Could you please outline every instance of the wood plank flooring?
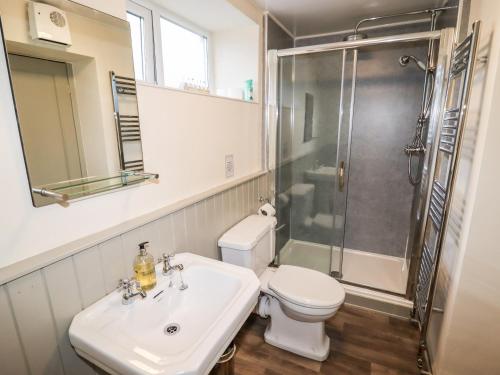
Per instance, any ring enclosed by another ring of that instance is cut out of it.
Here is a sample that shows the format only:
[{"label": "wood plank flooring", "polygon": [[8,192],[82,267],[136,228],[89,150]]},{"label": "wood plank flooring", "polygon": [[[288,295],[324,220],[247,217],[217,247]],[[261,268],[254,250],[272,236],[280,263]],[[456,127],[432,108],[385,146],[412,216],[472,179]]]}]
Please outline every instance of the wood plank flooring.
[{"label": "wood plank flooring", "polygon": [[321,363],[298,356],[265,343],[263,337],[267,321],[253,314],[249,318],[235,339],[238,349],[235,359],[234,367],[236,375],[272,375],[283,374],[298,375],[321,374],[344,375],[407,375],[420,374],[416,365],[416,358],[418,342],[418,330],[407,321],[372,311],[348,305],[344,305],[335,316],[327,320],[327,332],[331,340],[331,351],[327,360]]}]

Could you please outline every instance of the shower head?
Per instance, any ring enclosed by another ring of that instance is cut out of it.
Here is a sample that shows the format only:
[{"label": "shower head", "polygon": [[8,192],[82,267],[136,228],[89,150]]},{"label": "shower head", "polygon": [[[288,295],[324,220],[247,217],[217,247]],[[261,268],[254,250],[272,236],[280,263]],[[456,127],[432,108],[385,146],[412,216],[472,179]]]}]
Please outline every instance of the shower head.
[{"label": "shower head", "polygon": [[356,32],[355,33],[347,35],[343,38],[343,41],[354,41],[368,38],[367,34]]},{"label": "shower head", "polygon": [[415,63],[421,70],[426,71],[427,69],[426,64],[414,56],[412,55],[404,55],[400,57],[399,60],[400,65],[404,67],[405,66],[411,61],[415,62]]}]

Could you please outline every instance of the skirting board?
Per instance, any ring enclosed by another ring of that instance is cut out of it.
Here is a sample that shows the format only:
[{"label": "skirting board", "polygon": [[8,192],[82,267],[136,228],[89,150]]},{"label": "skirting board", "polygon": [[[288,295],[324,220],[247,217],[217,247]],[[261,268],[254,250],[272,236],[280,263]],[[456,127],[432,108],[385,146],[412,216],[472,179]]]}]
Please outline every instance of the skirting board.
[{"label": "skirting board", "polygon": [[350,285],[343,284],[346,292],[346,296],[345,303],[373,310],[385,313],[391,315],[403,318],[410,318],[411,312],[413,308],[413,302],[402,297],[397,296]]}]

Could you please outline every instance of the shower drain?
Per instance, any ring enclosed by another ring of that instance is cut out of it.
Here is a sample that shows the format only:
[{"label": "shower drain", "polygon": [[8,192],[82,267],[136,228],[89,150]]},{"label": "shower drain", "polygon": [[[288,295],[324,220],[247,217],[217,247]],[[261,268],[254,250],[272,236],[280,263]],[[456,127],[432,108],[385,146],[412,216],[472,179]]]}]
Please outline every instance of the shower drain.
[{"label": "shower drain", "polygon": [[170,323],[164,327],[164,334],[167,335],[173,335],[177,334],[180,330],[180,325],[176,323]]}]

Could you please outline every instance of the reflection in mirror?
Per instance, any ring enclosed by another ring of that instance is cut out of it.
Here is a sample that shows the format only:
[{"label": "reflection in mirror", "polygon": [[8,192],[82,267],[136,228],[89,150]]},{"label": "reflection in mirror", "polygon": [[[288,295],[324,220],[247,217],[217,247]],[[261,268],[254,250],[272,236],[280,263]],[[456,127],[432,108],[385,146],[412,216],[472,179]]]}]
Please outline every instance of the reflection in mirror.
[{"label": "reflection in mirror", "polygon": [[[142,151],[134,76],[134,70],[129,23],[67,0],[53,0],[36,3],[24,0],[0,1],[3,31],[25,160],[31,188],[57,191],[74,198],[119,187],[129,183],[129,179],[123,179],[121,171],[125,169],[142,172]],[[135,95],[125,95],[113,90],[111,72],[125,79],[132,78],[127,83]],[[32,194],[34,206],[40,206],[53,203],[54,199],[44,197],[39,194]],[[84,182],[100,180],[99,190]],[[129,143],[124,133],[136,135]],[[130,183],[137,183],[137,178],[132,178]]]}]

